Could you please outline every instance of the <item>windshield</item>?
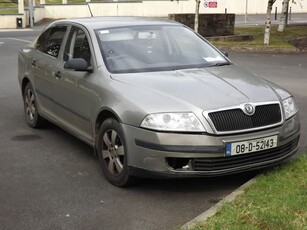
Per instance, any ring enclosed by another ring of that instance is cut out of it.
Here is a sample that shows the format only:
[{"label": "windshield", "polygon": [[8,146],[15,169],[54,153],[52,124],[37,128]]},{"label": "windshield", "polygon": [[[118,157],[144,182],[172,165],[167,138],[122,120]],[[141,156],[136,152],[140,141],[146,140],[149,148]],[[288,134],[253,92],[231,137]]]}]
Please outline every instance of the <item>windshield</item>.
[{"label": "windshield", "polygon": [[216,50],[199,36],[189,29],[182,26],[175,26],[164,25],[160,26],[136,26],[96,30],[97,37],[100,44],[100,49],[107,67],[111,73],[127,73],[140,72],[161,71],[181,69],[192,68],[199,68],[225,64],[229,64],[227,60]]}]

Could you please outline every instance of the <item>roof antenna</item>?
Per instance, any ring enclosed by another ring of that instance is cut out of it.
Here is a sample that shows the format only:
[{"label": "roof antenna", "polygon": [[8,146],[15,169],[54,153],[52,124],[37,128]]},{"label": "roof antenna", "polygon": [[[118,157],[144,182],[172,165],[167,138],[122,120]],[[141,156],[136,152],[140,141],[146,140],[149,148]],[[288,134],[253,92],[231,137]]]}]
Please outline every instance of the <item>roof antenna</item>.
[{"label": "roof antenna", "polygon": [[87,3],[91,16],[92,18],[93,16],[89,3]]}]

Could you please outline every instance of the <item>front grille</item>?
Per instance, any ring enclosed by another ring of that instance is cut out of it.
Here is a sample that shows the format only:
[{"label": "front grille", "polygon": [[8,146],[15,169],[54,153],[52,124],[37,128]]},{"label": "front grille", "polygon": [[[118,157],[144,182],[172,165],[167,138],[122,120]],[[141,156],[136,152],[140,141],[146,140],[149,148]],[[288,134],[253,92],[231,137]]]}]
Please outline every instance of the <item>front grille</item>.
[{"label": "front grille", "polygon": [[196,158],[192,160],[192,166],[193,170],[198,171],[212,171],[225,170],[234,168],[242,166],[251,165],[272,160],[281,158],[285,156],[292,151],[297,147],[299,138],[297,138],[285,145],[275,148],[257,152],[256,153],[252,153],[233,156],[227,157],[203,158]]},{"label": "front grille", "polygon": [[270,104],[268,105],[259,105],[255,107],[255,113],[251,116],[246,115],[240,108],[236,109],[221,111],[213,112],[209,113],[209,116],[214,125],[216,130],[220,132],[235,131],[250,129],[268,126],[273,125],[279,123],[282,119],[281,112],[279,104]]}]

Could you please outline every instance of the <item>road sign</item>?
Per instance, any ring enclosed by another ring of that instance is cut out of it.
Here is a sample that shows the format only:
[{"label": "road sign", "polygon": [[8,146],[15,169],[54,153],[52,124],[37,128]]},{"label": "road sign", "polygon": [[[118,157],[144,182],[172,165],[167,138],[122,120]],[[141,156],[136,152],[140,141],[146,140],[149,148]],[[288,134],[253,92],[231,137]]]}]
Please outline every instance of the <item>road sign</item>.
[{"label": "road sign", "polygon": [[217,4],[218,5],[216,1],[212,1],[210,2],[209,3],[209,8],[217,8]]},{"label": "road sign", "polygon": [[217,8],[218,4],[217,1],[204,1],[204,7],[207,8]]}]

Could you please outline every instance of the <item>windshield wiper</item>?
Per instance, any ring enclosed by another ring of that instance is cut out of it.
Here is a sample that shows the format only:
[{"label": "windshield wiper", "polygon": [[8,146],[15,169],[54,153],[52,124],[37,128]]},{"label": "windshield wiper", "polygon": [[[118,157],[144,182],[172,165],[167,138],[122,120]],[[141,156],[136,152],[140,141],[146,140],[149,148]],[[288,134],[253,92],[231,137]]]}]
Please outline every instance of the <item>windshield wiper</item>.
[{"label": "windshield wiper", "polygon": [[214,63],[208,66],[209,67],[220,66],[229,65],[232,63],[228,62],[217,62],[219,63]]}]

